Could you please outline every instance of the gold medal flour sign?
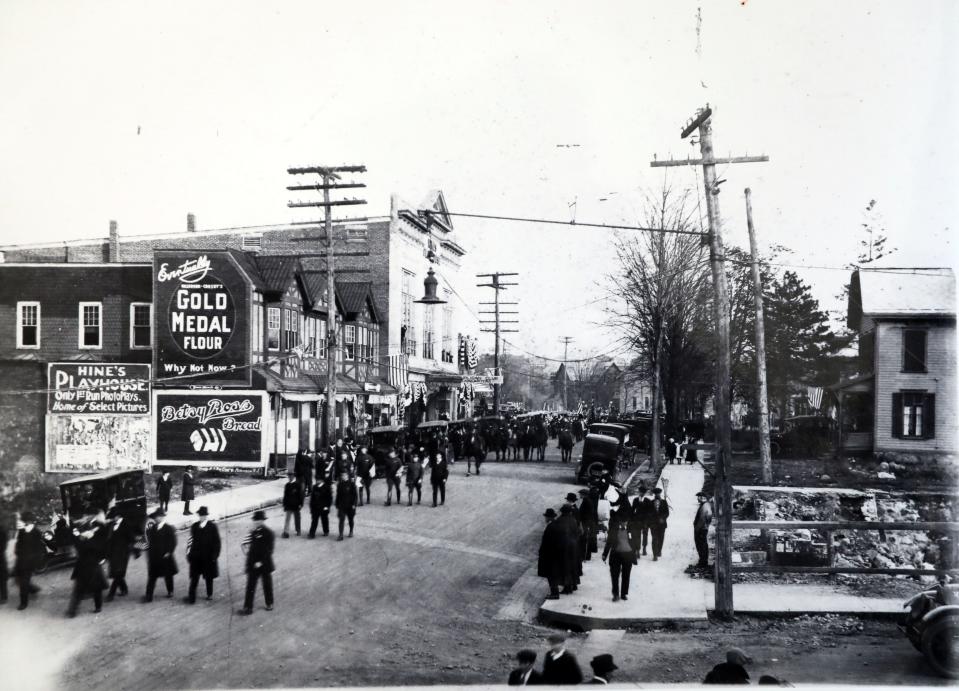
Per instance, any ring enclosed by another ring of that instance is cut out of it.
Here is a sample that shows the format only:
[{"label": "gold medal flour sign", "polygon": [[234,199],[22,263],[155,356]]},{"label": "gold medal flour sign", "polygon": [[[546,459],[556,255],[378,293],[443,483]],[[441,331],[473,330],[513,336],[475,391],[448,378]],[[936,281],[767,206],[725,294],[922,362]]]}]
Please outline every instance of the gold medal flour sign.
[{"label": "gold medal flour sign", "polygon": [[154,253],[154,297],[157,343],[155,350],[157,377],[162,380],[177,377],[177,385],[199,384],[250,386],[248,318],[248,294],[250,289],[244,276],[229,253],[224,251],[161,251]]}]

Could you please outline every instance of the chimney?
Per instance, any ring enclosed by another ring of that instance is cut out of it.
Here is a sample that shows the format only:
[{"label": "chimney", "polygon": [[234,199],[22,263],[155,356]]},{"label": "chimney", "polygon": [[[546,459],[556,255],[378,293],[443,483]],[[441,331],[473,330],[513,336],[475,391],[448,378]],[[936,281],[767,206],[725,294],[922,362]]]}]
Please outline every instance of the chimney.
[{"label": "chimney", "polygon": [[120,261],[119,238],[117,227],[118,226],[117,221],[111,220],[109,223],[109,246],[108,261],[111,263],[115,263]]},{"label": "chimney", "polygon": [[187,213],[187,232],[191,232],[191,233],[196,231],[196,219],[194,213]]}]

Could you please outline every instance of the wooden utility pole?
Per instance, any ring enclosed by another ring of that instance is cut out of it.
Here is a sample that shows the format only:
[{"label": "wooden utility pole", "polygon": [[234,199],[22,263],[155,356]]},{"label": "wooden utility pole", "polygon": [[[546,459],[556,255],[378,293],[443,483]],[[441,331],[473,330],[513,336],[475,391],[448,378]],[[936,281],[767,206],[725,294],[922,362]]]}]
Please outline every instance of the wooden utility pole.
[{"label": "wooden utility pole", "polygon": [[568,379],[568,346],[571,341],[574,340],[572,337],[566,336],[562,338],[564,345],[563,374],[562,390],[563,400],[563,407],[564,411],[568,411],[568,402],[567,398],[568,394],[568,389],[567,385]]},{"label": "wooden utility pole", "polygon": [[322,182],[317,184],[291,185],[286,188],[291,191],[310,190],[323,191],[323,202],[288,202],[289,208],[318,207],[324,208],[324,221],[326,248],[327,286],[327,329],[326,356],[327,372],[325,430],[324,445],[332,444],[336,437],[335,422],[336,364],[336,310],[334,268],[334,240],[331,207],[336,206],[366,204],[366,200],[354,199],[330,201],[330,189],[361,188],[367,186],[363,183],[336,183],[340,178],[339,173],[366,173],[366,166],[357,166],[289,168],[287,172],[292,175],[315,174],[321,177]]},{"label": "wooden utility pole", "polygon": [[719,188],[715,168],[716,164],[769,161],[767,156],[724,158],[715,158],[713,148],[711,122],[712,112],[708,105],[692,118],[680,134],[683,140],[698,129],[701,159],[655,161],[651,162],[651,167],[702,165],[709,229],[710,260],[714,291],[714,308],[718,351],[716,373],[716,431],[719,444],[716,454],[715,493],[716,541],[715,576],[715,611],[719,617],[728,618],[733,615],[732,562],[732,506],[728,470],[731,459],[730,388],[731,377],[728,288],[726,279],[721,219],[718,201]]},{"label": "wooden utility pole", "polygon": [[760,443],[760,453],[763,482],[768,485],[773,484],[768,407],[766,362],[763,296],[755,229],[753,224],[750,188],[745,188],[745,199],[751,258],[751,269],[754,292],[755,314],[756,358],[758,390],[758,404]]},{"label": "wooden utility pole", "polygon": [[[511,282],[502,282],[501,277],[517,276],[518,273],[496,272],[488,274],[475,274],[479,278],[490,277],[490,283],[477,284],[478,287],[489,287],[494,289],[493,320],[481,320],[481,324],[491,328],[480,329],[483,332],[494,333],[494,366],[496,376],[500,376],[499,362],[500,350],[500,334],[505,333],[516,333],[519,329],[513,328],[502,328],[500,324],[518,324],[518,320],[501,320],[501,315],[517,314],[517,311],[500,311],[500,305],[508,303],[501,303],[499,299],[499,291],[507,289],[508,286],[515,286],[519,283]],[[499,384],[494,383],[493,387],[494,395],[494,415],[499,415]],[[481,312],[481,314],[489,314],[489,312]]]}]

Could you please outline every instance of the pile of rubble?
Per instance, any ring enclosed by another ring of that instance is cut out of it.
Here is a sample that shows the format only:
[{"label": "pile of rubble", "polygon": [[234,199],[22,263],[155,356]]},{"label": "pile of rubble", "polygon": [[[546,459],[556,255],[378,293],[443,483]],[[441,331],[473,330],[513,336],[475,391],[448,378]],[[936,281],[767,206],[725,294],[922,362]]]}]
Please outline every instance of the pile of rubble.
[{"label": "pile of rubble", "polygon": [[[734,490],[734,519],[776,521],[873,521],[878,522],[953,521],[959,514],[959,498],[949,495],[927,495],[865,491],[820,489],[780,491],[774,488],[758,490],[754,488],[747,490]],[[877,530],[832,531],[833,564],[838,566],[882,568],[914,568],[933,569],[945,561],[953,560],[956,555],[949,555],[943,560],[942,550],[951,548],[943,539],[947,536],[936,531],[885,531],[877,526]],[[746,551],[768,549],[768,545],[762,543],[760,531],[736,531],[734,535],[734,549]],[[787,531],[777,531],[776,535],[794,541],[823,541],[827,539],[826,531],[795,529]]]}]

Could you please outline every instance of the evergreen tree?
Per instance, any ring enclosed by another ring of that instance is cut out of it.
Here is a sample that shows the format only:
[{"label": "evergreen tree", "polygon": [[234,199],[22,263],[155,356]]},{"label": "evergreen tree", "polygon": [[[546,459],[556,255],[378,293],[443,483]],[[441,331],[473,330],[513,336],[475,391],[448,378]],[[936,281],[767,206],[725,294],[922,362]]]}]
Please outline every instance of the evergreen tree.
[{"label": "evergreen tree", "polygon": [[804,385],[827,385],[833,382],[833,369],[828,362],[849,342],[831,333],[827,313],[820,309],[818,301],[811,295],[810,288],[794,272],[786,271],[781,278],[772,283],[771,290],[765,297],[767,368],[769,399],[779,403],[781,411],[785,412],[789,395]]}]

